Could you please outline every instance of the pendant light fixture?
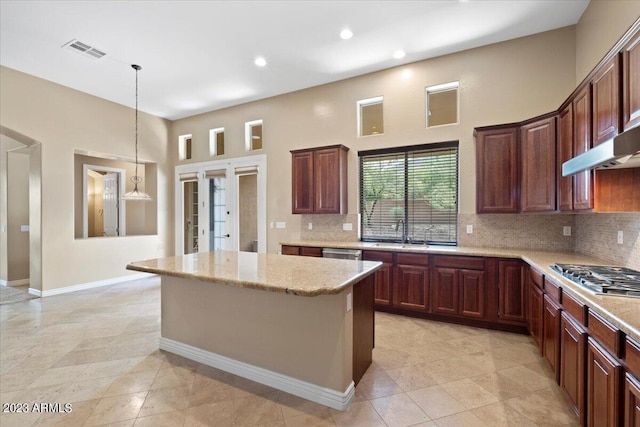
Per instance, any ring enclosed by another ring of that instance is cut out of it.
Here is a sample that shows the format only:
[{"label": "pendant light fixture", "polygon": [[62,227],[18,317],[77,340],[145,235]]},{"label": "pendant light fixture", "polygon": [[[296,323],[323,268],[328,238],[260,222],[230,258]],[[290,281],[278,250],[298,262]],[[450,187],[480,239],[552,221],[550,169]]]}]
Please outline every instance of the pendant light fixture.
[{"label": "pendant light fixture", "polygon": [[138,190],[138,184],[143,181],[142,177],[138,176],[138,73],[141,69],[141,66],[133,64],[130,66],[136,71],[135,112],[135,174],[129,179],[134,183],[134,187],[133,191],[127,192],[122,196],[122,200],[133,201],[150,201],[151,197],[147,194]]}]

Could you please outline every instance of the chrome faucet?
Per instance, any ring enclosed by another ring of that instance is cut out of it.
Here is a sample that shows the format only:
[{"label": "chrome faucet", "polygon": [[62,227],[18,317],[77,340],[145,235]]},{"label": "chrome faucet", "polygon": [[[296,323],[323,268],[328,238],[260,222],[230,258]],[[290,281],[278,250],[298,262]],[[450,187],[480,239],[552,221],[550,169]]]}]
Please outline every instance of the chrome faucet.
[{"label": "chrome faucet", "polygon": [[407,236],[405,223],[403,219],[399,219],[396,224],[396,231],[397,231],[400,224],[401,222],[402,224],[402,244],[405,244],[407,239]]}]

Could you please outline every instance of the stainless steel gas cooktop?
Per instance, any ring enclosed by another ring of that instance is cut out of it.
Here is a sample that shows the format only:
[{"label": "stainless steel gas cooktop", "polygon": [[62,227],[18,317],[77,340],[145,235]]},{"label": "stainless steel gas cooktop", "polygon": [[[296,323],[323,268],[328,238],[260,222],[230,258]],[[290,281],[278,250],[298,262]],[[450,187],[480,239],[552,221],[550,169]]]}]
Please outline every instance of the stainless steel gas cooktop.
[{"label": "stainless steel gas cooktop", "polygon": [[638,297],[640,297],[640,272],[635,270],[623,267],[562,264],[555,264],[550,267],[575,283],[591,291],[599,294]]}]

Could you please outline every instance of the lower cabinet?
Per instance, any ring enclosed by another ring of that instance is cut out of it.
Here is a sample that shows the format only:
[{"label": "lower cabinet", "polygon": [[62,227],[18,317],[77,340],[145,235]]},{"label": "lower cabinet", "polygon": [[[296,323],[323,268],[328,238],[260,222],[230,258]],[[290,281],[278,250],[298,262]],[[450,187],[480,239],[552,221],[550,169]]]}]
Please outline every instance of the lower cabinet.
[{"label": "lower cabinet", "polygon": [[621,420],[620,413],[620,391],[622,368],[620,363],[591,337],[589,336],[587,350],[587,427],[612,427],[620,425]]},{"label": "lower cabinet", "polygon": [[398,264],[396,271],[396,282],[394,298],[396,307],[412,310],[423,311],[427,311],[428,305],[427,299],[429,286],[429,268],[420,266]]},{"label": "lower cabinet", "polygon": [[586,329],[579,324],[564,310],[561,315],[560,350],[560,386],[564,393],[569,404],[580,421],[581,425],[584,425],[586,401],[585,394],[585,382],[586,372],[585,367],[586,351],[587,333]]},{"label": "lower cabinet", "polygon": [[363,251],[362,258],[367,261],[378,261],[382,262],[382,267],[375,272],[375,283],[374,302],[377,307],[384,306],[391,306],[393,302],[394,262],[394,254],[390,252],[376,251]]},{"label": "lower cabinet", "polygon": [[518,260],[500,260],[498,263],[498,294],[499,298],[498,311],[499,321],[508,322],[526,323],[527,319],[526,312],[526,273],[526,264]]},{"label": "lower cabinet", "polygon": [[628,427],[636,427],[640,426],[640,380],[639,380],[628,372],[625,377],[624,395],[624,403],[625,407],[624,412],[624,425]]},{"label": "lower cabinet", "polygon": [[543,291],[532,279],[529,282],[528,307],[529,323],[528,323],[530,334],[539,349],[541,354],[543,350],[543,322],[544,304]]},{"label": "lower cabinet", "polygon": [[559,383],[560,341],[560,319],[561,307],[552,299],[548,295],[544,295],[543,328],[543,355],[553,372],[557,383]]},{"label": "lower cabinet", "polygon": [[484,320],[487,316],[487,287],[485,277],[485,262],[484,258],[469,259],[469,257],[434,256],[431,289],[431,311],[434,313],[467,317]]}]

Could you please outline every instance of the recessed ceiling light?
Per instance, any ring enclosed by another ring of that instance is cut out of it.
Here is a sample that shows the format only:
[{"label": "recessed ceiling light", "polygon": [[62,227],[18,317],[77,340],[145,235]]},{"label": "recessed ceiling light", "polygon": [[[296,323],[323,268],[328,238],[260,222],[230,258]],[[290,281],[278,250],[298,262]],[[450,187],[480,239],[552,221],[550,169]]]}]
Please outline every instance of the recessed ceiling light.
[{"label": "recessed ceiling light", "polygon": [[341,31],[340,36],[343,40],[347,40],[353,37],[353,33],[352,31],[348,29],[345,29]]},{"label": "recessed ceiling light", "polygon": [[262,67],[266,66],[267,63],[265,58],[261,57],[257,57],[254,62],[256,66]]},{"label": "recessed ceiling light", "polygon": [[398,59],[404,58],[406,54],[403,50],[398,50],[393,53],[393,58]]}]

